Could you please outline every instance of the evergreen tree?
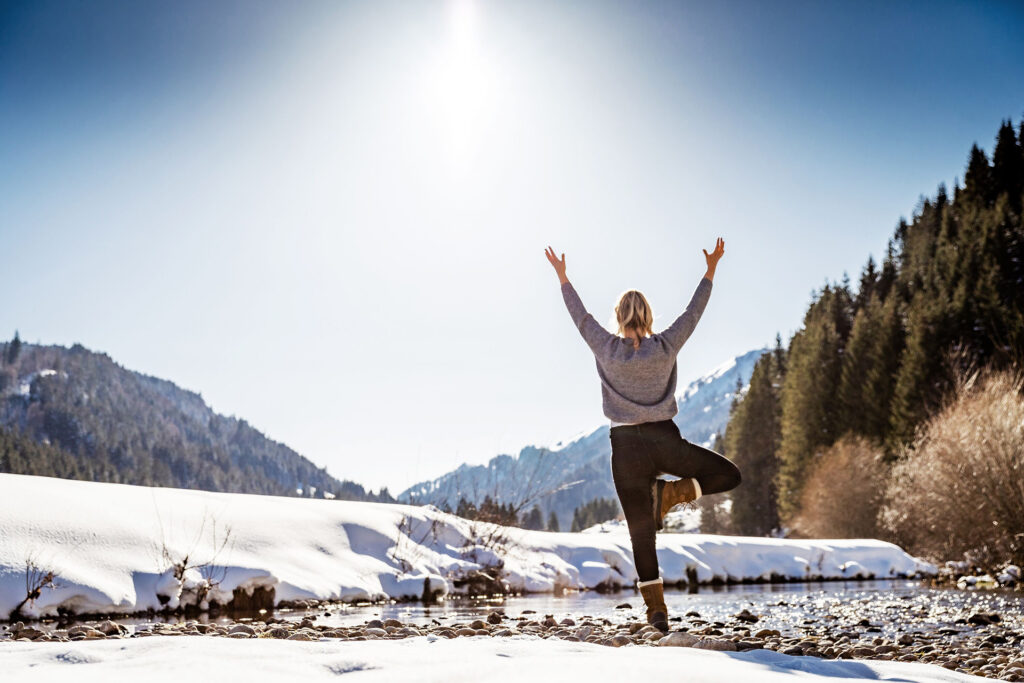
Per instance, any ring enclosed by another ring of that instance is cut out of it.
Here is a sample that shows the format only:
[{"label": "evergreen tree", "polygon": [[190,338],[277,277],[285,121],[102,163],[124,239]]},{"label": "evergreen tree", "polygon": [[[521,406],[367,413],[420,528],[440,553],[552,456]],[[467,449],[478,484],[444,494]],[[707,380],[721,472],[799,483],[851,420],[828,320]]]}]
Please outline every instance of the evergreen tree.
[{"label": "evergreen tree", "polygon": [[864,308],[870,299],[875,294],[875,290],[879,276],[873,259],[869,254],[869,258],[861,275],[858,292],[855,299],[855,307],[858,311]]},{"label": "evergreen tree", "polygon": [[12,365],[16,363],[20,355],[22,344],[18,331],[16,331],[12,341],[7,345],[6,352],[6,360],[7,364]]},{"label": "evergreen tree", "polygon": [[579,505],[574,511],[571,531],[577,532],[589,527],[615,518],[619,514],[620,509],[616,499],[610,498],[598,498]]},{"label": "evergreen tree", "polygon": [[522,528],[532,530],[542,530],[544,526],[542,511],[539,505],[535,504],[528,513],[523,516],[523,519],[521,524]]},{"label": "evergreen tree", "polygon": [[974,144],[970,152],[968,166],[964,178],[964,190],[963,194],[968,201],[972,201],[984,206],[990,205],[994,198],[994,185],[992,177],[992,171],[987,157],[983,150]]},{"label": "evergreen tree", "polygon": [[1011,122],[1008,120],[1002,123],[996,140],[996,144],[993,155],[992,174],[992,179],[996,196],[1006,192],[1011,209],[1017,213],[1021,212],[1021,200],[1024,193],[1024,156],[1021,145],[1018,141]]},{"label": "evergreen tree", "polygon": [[547,530],[556,532],[560,531],[559,522],[554,510],[552,510],[549,515],[547,525]]},{"label": "evergreen tree", "polygon": [[[732,491],[731,528],[736,533],[744,535],[766,535],[779,526],[775,478],[778,468],[778,449],[781,438],[780,426],[781,406],[778,393],[781,382],[776,352],[770,352],[762,355],[755,364],[748,389],[742,400],[733,407],[725,436],[725,450],[742,472],[757,474],[745,478],[743,485]],[[707,530],[719,527],[715,508],[705,508],[702,517],[702,525]],[[706,520],[704,513],[711,515]]]},{"label": "evergreen tree", "polygon": [[782,416],[777,485],[780,516],[783,520],[796,511],[807,467],[813,457],[837,438],[837,428],[840,424],[837,402],[842,344],[843,340],[835,324],[840,312],[845,311],[849,299],[848,292],[838,291],[826,285],[806,315],[804,328],[794,335],[787,357],[787,369],[781,392]]},{"label": "evergreen tree", "polygon": [[478,511],[475,503],[468,500],[463,495],[460,499],[456,507],[455,514],[460,517],[467,519],[474,520],[478,518]]},{"label": "evergreen tree", "polygon": [[775,367],[780,380],[781,382],[781,377],[785,375],[786,369],[786,349],[783,347],[782,342],[781,334],[777,333],[775,341],[775,346],[773,351]]},{"label": "evergreen tree", "polygon": [[862,434],[877,444],[885,444],[889,434],[889,425],[895,383],[904,342],[904,334],[901,312],[901,302],[895,297],[890,297],[878,310],[872,309],[870,313],[875,322],[873,326],[877,332],[865,348],[868,358],[863,379],[864,384],[861,393],[861,402],[859,406],[850,406],[851,410],[862,412]]}]

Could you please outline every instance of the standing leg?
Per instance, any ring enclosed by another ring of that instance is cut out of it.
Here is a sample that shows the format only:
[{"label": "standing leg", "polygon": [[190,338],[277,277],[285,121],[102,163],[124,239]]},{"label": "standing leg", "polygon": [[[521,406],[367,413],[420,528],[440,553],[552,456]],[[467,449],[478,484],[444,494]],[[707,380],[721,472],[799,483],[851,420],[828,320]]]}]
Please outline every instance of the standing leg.
[{"label": "standing leg", "polygon": [[639,582],[659,578],[659,570],[656,549],[656,537],[655,520],[652,512],[654,503],[651,482],[624,482],[616,481],[615,485],[628,527]]},{"label": "standing leg", "polygon": [[659,578],[659,573],[655,543],[654,486],[654,472],[650,456],[646,452],[644,441],[636,434],[619,434],[613,431],[611,436],[612,448],[611,465],[613,481],[627,525],[633,550],[634,560],[639,580],[644,581]]},{"label": "standing leg", "polygon": [[647,622],[665,633],[669,630],[666,604],[664,600],[663,583],[658,566],[655,541],[654,490],[655,474],[648,441],[639,429],[613,429],[611,434],[612,450],[612,471],[613,479],[628,526],[638,578],[637,587],[644,599]]}]

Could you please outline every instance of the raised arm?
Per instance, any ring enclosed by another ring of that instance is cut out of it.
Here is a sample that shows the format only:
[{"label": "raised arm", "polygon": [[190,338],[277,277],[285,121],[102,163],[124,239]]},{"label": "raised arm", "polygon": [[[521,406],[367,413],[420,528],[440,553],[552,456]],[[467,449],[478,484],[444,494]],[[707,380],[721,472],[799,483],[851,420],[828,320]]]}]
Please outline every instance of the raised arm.
[{"label": "raised arm", "polygon": [[555,270],[560,282],[563,299],[572,319],[588,346],[596,353],[598,348],[604,344],[613,336],[592,317],[586,310],[580,298],[566,276],[565,254],[561,254],[561,259],[557,258],[550,245],[545,252],[549,261]]},{"label": "raised arm", "polygon": [[713,279],[718,262],[724,253],[724,240],[718,237],[713,253],[709,254],[706,250],[702,250],[706,259],[707,269],[705,274],[697,286],[685,311],[666,329],[660,334],[678,352],[693,332],[707,304],[711,292]]}]

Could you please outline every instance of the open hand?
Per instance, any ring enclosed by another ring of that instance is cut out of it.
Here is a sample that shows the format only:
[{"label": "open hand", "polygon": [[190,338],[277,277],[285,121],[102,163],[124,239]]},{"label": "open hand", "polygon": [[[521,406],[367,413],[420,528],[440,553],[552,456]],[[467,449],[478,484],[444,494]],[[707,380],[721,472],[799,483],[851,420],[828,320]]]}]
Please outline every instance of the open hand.
[{"label": "open hand", "polygon": [[548,259],[562,283],[567,282],[566,273],[565,253],[561,253],[561,260],[556,256],[554,251],[549,245],[545,251],[545,253]]},{"label": "open hand", "polygon": [[706,250],[702,250],[705,256],[708,269],[714,269],[718,261],[724,254],[724,240],[719,237],[716,241],[716,245],[712,253],[709,254]]}]

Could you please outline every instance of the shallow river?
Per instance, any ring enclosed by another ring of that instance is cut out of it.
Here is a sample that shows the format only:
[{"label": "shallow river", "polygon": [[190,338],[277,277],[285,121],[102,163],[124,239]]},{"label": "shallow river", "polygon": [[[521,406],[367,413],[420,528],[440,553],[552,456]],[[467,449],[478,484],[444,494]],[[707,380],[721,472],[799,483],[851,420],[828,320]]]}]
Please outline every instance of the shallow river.
[{"label": "shallow river", "polygon": [[[891,637],[900,633],[931,632],[946,628],[949,636],[972,629],[965,619],[975,612],[998,613],[1003,625],[1021,633],[1024,628],[1024,592],[1007,590],[968,590],[929,587],[918,581],[896,580],[875,580],[703,587],[696,593],[668,588],[664,594],[671,618],[685,617],[690,624],[696,619],[723,627],[737,622],[729,617],[745,609],[759,618],[754,629],[771,628],[792,636],[811,631],[853,629]],[[643,600],[637,591],[627,590],[606,595],[590,591],[555,596],[544,594],[486,599],[453,598],[431,606],[414,603],[363,605],[330,604],[315,608],[274,611],[273,617],[296,621],[312,616],[317,624],[331,627],[360,625],[371,619],[395,618],[407,624],[446,624],[483,617],[497,609],[512,617],[534,614],[533,618],[606,618],[614,622],[643,618]],[[184,617],[117,619],[132,630],[138,625],[164,621],[185,621]],[[234,621],[228,617],[189,617],[201,622]]]}]

